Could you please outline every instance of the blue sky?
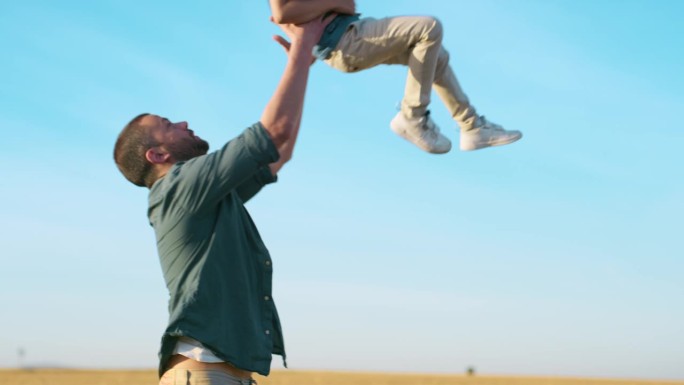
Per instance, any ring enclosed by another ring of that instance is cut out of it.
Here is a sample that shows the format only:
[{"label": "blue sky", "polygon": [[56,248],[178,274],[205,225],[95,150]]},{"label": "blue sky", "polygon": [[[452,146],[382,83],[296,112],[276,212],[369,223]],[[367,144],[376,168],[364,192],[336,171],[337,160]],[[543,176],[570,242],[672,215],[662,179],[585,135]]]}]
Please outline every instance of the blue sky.
[{"label": "blue sky", "polygon": [[[468,153],[456,151],[440,156],[423,153],[392,134],[388,127],[403,90],[405,68],[384,66],[353,75],[339,73],[319,62],[313,66],[300,139],[293,161],[281,172],[280,180],[247,205],[275,261],[274,294],[280,309],[291,368],[440,373],[461,373],[470,365],[487,374],[546,375],[684,379],[683,247],[680,240],[684,207],[684,176],[680,146],[684,138],[679,113],[684,110],[684,59],[680,1],[442,0],[357,1],[358,10],[369,17],[425,13],[438,16],[445,25],[444,43],[463,88],[481,113],[508,128],[523,130],[525,137],[514,145]],[[281,74],[286,57],[270,37],[279,30],[269,23],[266,1],[212,1],[200,6],[178,1],[25,1],[0,4],[0,40],[5,58],[0,63],[0,200],[0,258],[4,273],[0,283],[0,368],[18,365],[17,349],[26,349],[25,364],[97,368],[153,368],[166,316],[166,295],[152,234],[145,215],[147,191],[126,183],[111,160],[114,140],[125,123],[141,111],[186,121],[216,148],[258,119]],[[436,96],[432,116],[456,144],[459,134]]]}]

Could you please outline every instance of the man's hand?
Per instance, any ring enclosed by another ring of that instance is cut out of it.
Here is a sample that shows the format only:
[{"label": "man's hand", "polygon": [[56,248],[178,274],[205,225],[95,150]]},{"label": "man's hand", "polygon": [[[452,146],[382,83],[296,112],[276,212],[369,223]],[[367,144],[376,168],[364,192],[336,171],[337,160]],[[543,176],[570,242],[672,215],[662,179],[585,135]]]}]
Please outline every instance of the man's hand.
[{"label": "man's hand", "polygon": [[[314,41],[314,45],[318,42],[328,24],[333,20],[333,17],[324,18],[319,18],[299,25],[291,24],[278,24],[288,37],[293,41],[296,39],[300,38],[307,42]],[[280,35],[274,35],[273,39],[283,47],[288,55],[293,44],[284,37]],[[315,62],[316,58],[312,56],[311,65]],[[273,17],[271,17],[271,21],[275,23]]]},{"label": "man's hand", "polygon": [[[283,36],[279,35],[273,35],[273,39],[284,48],[286,53],[290,53],[289,52],[291,46],[291,43],[284,38]],[[311,65],[312,65],[316,62],[316,57],[312,56]]]},{"label": "man's hand", "polygon": [[[290,49],[293,43],[301,42],[302,44],[310,46],[312,48],[320,39],[326,27],[333,19],[333,17],[326,17],[328,18],[319,17],[308,22],[300,24],[277,24],[283,31],[292,43],[289,43],[284,37],[280,36],[275,40],[279,43],[286,49],[286,52],[290,53]],[[274,18],[271,16],[271,21],[275,23]]]}]

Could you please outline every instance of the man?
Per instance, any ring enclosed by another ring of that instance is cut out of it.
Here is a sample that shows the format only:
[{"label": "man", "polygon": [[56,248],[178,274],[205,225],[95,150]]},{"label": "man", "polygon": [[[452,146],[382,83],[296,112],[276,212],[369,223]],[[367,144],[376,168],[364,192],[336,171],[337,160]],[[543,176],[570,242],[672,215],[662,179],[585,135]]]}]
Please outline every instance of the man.
[{"label": "man", "polygon": [[442,46],[443,31],[441,23],[436,18],[419,16],[391,17],[381,19],[361,18],[356,14],[355,0],[268,0],[276,23],[302,23],[324,15],[332,14],[336,17],[328,27],[314,51],[315,55],[332,67],[343,72],[357,72],[382,64],[401,64],[409,68],[401,109],[390,124],[391,129],[397,134],[427,152],[439,154],[451,151],[451,141],[442,134],[430,117],[428,108],[433,87],[460,128],[460,150],[467,151],[508,144],[516,141],[523,136],[519,131],[508,131],[478,114],[461,88],[457,79],[449,64],[449,54]]},{"label": "man", "polygon": [[132,120],[119,135],[114,152],[115,163],[131,183],[150,188],[148,216],[156,235],[158,250],[165,281],[169,292],[169,323],[162,337],[159,368],[160,384],[250,384],[253,371],[268,376],[272,354],[282,355],[285,363],[285,351],[279,319],[272,295],[272,260],[243,204],[256,194],[264,185],[275,181],[277,172],[290,159],[299,130],[312,50],[327,24],[323,19],[317,19],[302,25],[281,25],[292,45],[281,37],[277,38],[286,48],[288,59],[282,78],[258,122],[215,152],[207,154],[209,145],[190,130],[186,121],[174,123],[157,115],[143,114]]}]

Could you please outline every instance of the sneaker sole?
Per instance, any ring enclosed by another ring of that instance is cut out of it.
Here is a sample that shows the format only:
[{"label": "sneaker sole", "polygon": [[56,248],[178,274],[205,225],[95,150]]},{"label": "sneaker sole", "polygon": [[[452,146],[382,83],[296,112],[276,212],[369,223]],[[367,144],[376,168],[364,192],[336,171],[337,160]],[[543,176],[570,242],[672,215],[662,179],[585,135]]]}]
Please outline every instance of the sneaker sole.
[{"label": "sneaker sole", "polygon": [[420,141],[416,142],[407,134],[406,130],[396,129],[393,124],[390,124],[390,128],[395,134],[399,136],[418,147],[424,151],[433,154],[443,154],[448,153],[451,149],[451,142],[449,146],[446,150],[439,150],[431,148]]},{"label": "sneaker sole", "polygon": [[460,146],[460,151],[472,151],[485,148],[505,145],[513,143],[517,141],[522,138],[522,133],[520,133],[516,136],[505,139],[502,139],[491,142],[483,143],[478,143],[471,146]]}]

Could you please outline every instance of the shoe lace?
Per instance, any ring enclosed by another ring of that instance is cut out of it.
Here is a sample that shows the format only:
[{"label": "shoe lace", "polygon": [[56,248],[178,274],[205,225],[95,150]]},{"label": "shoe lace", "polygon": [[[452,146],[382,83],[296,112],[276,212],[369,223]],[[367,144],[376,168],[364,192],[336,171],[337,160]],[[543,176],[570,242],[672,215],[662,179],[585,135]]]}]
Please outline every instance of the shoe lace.
[{"label": "shoe lace", "polygon": [[478,119],[479,120],[477,126],[482,128],[483,129],[490,129],[491,127],[486,118],[484,115],[480,115]]},{"label": "shoe lace", "polygon": [[423,117],[423,121],[421,127],[423,131],[439,133],[439,128],[434,124],[430,118],[430,110],[429,111],[428,109]]},{"label": "shoe lace", "polygon": [[504,129],[497,125],[488,121],[484,115],[483,115],[479,117],[479,123],[481,123],[477,126],[483,129],[491,129],[494,131],[501,132],[505,131]]}]

